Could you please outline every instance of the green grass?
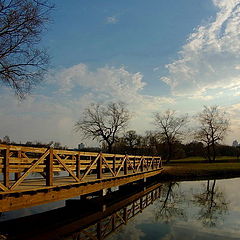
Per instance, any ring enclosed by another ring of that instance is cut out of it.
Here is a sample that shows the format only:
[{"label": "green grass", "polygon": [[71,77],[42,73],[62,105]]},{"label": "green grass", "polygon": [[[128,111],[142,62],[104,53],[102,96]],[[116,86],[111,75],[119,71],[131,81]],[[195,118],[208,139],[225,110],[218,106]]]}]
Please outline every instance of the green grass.
[{"label": "green grass", "polygon": [[201,179],[212,178],[223,178],[236,177],[240,177],[240,161],[238,162],[234,161],[236,162],[232,162],[204,163],[179,163],[175,162],[170,164],[165,164],[163,165],[164,169],[162,174],[162,178],[172,180],[170,179],[183,180]]},{"label": "green grass", "polygon": [[[173,162],[171,163],[182,162],[207,162],[209,161],[206,158],[202,157],[197,156],[199,157],[191,157],[179,159],[175,159],[170,161],[170,163]],[[237,159],[237,157],[229,156],[218,156],[217,158],[216,156],[216,161],[239,161],[240,163],[240,159]]]}]

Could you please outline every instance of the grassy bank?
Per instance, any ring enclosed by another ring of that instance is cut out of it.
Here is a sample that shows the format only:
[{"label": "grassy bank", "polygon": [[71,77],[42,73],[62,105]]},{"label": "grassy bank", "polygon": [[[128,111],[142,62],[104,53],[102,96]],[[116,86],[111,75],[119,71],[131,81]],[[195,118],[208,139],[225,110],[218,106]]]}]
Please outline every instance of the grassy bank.
[{"label": "grassy bank", "polygon": [[168,164],[164,164],[164,169],[160,177],[161,179],[166,180],[186,180],[205,179],[209,178],[213,179],[226,178],[236,177],[240,177],[240,162],[229,162],[207,163],[198,163],[200,162],[192,163],[175,163],[175,162]]}]

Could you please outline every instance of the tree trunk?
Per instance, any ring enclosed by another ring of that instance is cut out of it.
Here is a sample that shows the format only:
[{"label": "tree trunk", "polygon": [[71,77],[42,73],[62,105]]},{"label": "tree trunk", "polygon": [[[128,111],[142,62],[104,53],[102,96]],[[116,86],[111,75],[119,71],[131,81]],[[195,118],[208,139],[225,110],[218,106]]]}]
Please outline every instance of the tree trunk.
[{"label": "tree trunk", "polygon": [[215,143],[213,141],[212,146],[213,152],[213,156],[212,160],[215,161],[216,155]]},{"label": "tree trunk", "polygon": [[210,163],[211,161],[211,157],[210,148],[210,144],[208,142],[207,147],[207,156]]},{"label": "tree trunk", "polygon": [[112,146],[113,144],[112,143],[108,143],[108,153],[112,153]]},{"label": "tree trunk", "polygon": [[165,162],[169,163],[171,159],[172,155],[172,146],[171,142],[168,142],[168,152],[167,161]]}]

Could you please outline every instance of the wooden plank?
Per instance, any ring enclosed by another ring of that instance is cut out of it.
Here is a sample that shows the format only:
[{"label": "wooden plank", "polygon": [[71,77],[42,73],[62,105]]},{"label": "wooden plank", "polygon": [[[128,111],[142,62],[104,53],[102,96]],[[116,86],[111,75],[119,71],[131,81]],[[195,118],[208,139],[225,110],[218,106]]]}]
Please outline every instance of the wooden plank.
[{"label": "wooden plank", "polygon": [[[22,154],[21,150],[19,150],[18,153],[18,159],[19,161],[18,166],[21,160]],[[15,175],[15,181],[16,181],[20,178],[21,174],[18,172],[16,172]],[[11,159],[10,157],[10,161],[11,163]]]},{"label": "wooden plank", "polygon": [[12,185],[10,189],[12,190],[18,186],[31,172],[39,163],[45,159],[45,157],[49,154],[49,150],[46,150],[46,151],[31,167],[17,180],[19,181],[17,181]]},{"label": "wooden plank", "polygon": [[8,191],[10,190],[1,183],[0,184],[0,189],[4,191]]},{"label": "wooden plank", "polygon": [[103,171],[102,166],[103,161],[102,157],[102,153],[98,154],[100,155],[98,160],[97,163],[97,179],[102,179],[102,173],[103,175],[102,169]]},{"label": "wooden plank", "polygon": [[71,176],[78,182],[80,181],[80,179],[76,177],[74,173],[70,170],[72,169],[69,169],[63,161],[58,155],[54,153],[54,155],[62,166],[63,166],[66,171],[68,171]]},{"label": "wooden plank", "polygon": [[88,174],[92,169],[93,167],[97,162],[100,157],[100,153],[95,159],[96,160],[92,160],[92,161],[88,167],[86,168],[86,172],[84,173],[82,178],[79,180],[83,181],[83,180]]},{"label": "wooden plank", "polygon": [[119,167],[117,171],[116,176],[118,176],[119,172],[120,172],[122,167],[123,167],[124,163],[126,160],[126,156],[125,156],[122,161],[120,166]]},{"label": "wooden plank", "polygon": [[77,178],[81,179],[80,178],[81,164],[81,156],[82,155],[78,154],[76,160],[76,174]]},{"label": "wooden plank", "polygon": [[50,147],[48,159],[46,161],[46,186],[52,186],[53,184],[53,149],[51,148]]},{"label": "wooden plank", "polygon": [[108,163],[107,162],[104,156],[102,156],[102,159],[105,164],[106,164],[107,168],[108,169],[109,169],[113,177],[114,175],[115,177],[115,174]]},{"label": "wooden plank", "polygon": [[4,162],[4,167],[3,171],[4,177],[3,175],[4,179],[4,183],[3,183],[5,187],[9,188],[10,182],[9,178],[10,176],[9,167],[9,163],[10,149],[8,145],[4,151],[3,150],[4,157],[3,164]]}]

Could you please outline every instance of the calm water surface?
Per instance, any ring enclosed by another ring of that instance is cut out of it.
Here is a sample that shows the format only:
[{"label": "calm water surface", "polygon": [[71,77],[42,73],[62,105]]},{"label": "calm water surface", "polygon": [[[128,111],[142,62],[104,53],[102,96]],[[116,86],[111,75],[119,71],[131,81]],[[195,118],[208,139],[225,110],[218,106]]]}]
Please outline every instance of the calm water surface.
[{"label": "calm water surface", "polygon": [[240,178],[234,178],[236,179],[195,181],[187,182],[167,183],[163,185],[160,199],[158,199],[150,206],[143,211],[143,213],[136,216],[117,232],[105,239],[112,240],[123,240],[127,239],[138,240],[150,240],[154,239],[163,240],[171,240],[175,239],[180,240],[184,239],[193,240],[211,239],[212,240],[240,239]]},{"label": "calm water surface", "polygon": [[[160,187],[160,193],[151,204],[143,209],[143,210],[127,221],[127,224],[123,224],[116,230],[106,236],[103,234],[100,239],[115,240],[151,240],[155,239],[160,240],[180,240],[184,239],[195,240],[209,239],[213,240],[240,239],[240,177],[234,179],[214,180],[175,182],[163,183]],[[60,207],[64,205],[64,201],[56,203],[52,203],[48,205],[6,213],[0,218],[2,222],[12,218],[40,212],[52,208]],[[92,238],[83,233],[88,231],[96,237],[91,239],[99,239],[93,229],[97,229],[97,222],[95,224],[76,233],[70,233],[57,239],[69,240],[90,239]],[[111,220],[111,216],[102,221],[101,226],[107,226]],[[117,213],[121,215],[122,210]],[[123,219],[120,215],[119,219]]]}]

